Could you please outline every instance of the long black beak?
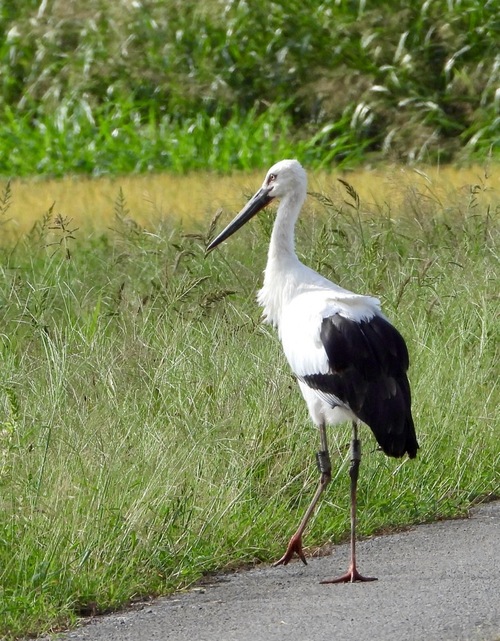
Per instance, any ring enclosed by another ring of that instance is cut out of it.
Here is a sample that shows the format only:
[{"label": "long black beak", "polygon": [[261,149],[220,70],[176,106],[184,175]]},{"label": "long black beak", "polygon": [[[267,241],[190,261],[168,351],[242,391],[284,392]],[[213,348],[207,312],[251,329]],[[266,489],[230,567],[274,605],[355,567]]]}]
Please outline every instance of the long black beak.
[{"label": "long black beak", "polygon": [[269,194],[270,188],[266,187],[262,187],[251,199],[247,204],[227,227],[210,243],[206,249],[207,252],[209,252],[233,234],[239,229],[255,215],[270,203],[274,199]]}]

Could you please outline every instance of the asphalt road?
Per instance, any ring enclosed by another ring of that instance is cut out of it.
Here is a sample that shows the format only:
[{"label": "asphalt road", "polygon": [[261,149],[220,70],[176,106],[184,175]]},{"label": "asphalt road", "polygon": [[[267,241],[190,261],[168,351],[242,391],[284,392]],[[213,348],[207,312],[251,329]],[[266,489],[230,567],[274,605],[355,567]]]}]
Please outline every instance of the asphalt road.
[{"label": "asphalt road", "polygon": [[500,641],[500,503],[496,502],[474,509],[469,518],[419,526],[406,532],[377,537],[360,543],[358,549],[358,563],[365,574],[378,576],[378,582],[359,584],[319,585],[319,580],[337,575],[347,568],[348,546],[336,546],[331,555],[310,560],[307,568],[299,562],[276,568],[265,566],[218,577],[210,585],[110,616],[95,618],[77,630],[58,637],[66,640],[111,641],[334,641],[338,639],[360,641]]}]

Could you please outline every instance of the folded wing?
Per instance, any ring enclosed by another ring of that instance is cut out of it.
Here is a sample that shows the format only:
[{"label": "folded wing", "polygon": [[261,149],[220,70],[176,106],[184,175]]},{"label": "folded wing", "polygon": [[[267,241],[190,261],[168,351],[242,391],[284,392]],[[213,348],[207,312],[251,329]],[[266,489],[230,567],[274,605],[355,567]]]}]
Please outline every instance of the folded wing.
[{"label": "folded wing", "polygon": [[[296,318],[289,318],[282,332],[283,347],[294,372],[300,380],[315,391],[321,399],[331,407],[339,405],[348,409],[371,428],[379,444],[385,453],[399,458],[407,452],[410,458],[415,457],[418,447],[411,411],[411,396],[409,382],[406,374],[409,363],[408,351],[403,337],[371,304],[365,305],[365,311],[352,305],[350,309],[343,303],[339,305],[331,304],[322,310],[295,307]],[[318,331],[300,339],[300,327],[316,327]],[[309,316],[307,322],[300,323],[302,314]],[[312,324],[310,316],[322,312]]]}]

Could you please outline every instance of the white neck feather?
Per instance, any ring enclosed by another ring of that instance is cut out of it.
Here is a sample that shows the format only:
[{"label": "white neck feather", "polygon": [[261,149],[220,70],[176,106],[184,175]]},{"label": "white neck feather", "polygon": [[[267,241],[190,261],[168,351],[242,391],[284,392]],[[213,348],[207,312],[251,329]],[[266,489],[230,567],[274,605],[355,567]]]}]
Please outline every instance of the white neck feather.
[{"label": "white neck feather", "polygon": [[265,320],[277,326],[281,315],[281,311],[283,307],[297,291],[296,275],[298,271],[297,267],[301,264],[296,255],[294,237],[295,225],[303,203],[306,196],[292,191],[282,199],[278,208],[269,246],[268,259],[265,271],[263,288],[258,292],[258,302],[262,306]]},{"label": "white neck feather", "polygon": [[281,200],[278,208],[269,246],[268,259],[268,266],[271,261],[278,261],[285,260],[291,256],[296,257],[294,235],[296,222],[304,200],[302,196],[292,192]]}]

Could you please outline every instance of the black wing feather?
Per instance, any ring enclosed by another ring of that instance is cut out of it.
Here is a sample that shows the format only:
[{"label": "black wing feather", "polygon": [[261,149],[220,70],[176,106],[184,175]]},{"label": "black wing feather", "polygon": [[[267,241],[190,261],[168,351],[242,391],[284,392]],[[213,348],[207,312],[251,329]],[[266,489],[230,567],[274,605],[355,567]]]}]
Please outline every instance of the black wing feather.
[{"label": "black wing feather", "polygon": [[409,365],[408,351],[403,337],[387,320],[378,315],[360,322],[351,320],[339,314],[323,319],[320,336],[328,357],[330,368],[329,373],[304,376],[302,380],[311,387],[334,396],[347,406],[361,420],[370,426],[379,444],[385,453],[399,458],[407,452],[410,458],[415,458],[418,447],[411,411],[411,392],[406,372]]}]

